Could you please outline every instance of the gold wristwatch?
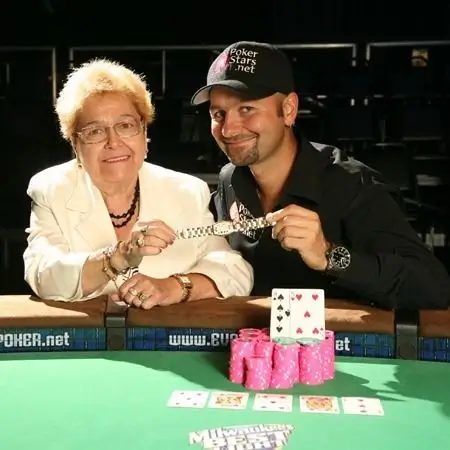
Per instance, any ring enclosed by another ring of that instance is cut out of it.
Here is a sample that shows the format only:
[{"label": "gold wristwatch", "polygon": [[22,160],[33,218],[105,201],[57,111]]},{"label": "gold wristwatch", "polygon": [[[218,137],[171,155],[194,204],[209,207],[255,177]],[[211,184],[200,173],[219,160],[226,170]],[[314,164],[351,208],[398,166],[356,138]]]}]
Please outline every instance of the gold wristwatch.
[{"label": "gold wristwatch", "polygon": [[191,295],[191,293],[193,288],[193,284],[191,280],[188,275],[182,274],[174,274],[170,276],[173,278],[179,283],[183,290],[182,299],[181,297],[180,303],[188,301]]}]

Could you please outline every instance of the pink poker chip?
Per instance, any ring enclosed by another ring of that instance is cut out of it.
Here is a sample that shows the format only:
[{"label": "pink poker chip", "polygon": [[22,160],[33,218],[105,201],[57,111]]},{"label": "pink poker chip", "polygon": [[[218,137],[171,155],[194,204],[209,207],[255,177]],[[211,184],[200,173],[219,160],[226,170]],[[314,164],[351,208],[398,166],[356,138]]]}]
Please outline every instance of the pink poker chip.
[{"label": "pink poker chip", "polygon": [[310,385],[318,385],[334,378],[335,374],[335,341],[334,332],[326,329],[325,340],[304,340],[300,342],[293,339],[282,338],[278,339],[270,339],[270,331],[266,329],[246,328],[239,331],[239,336],[230,342],[229,378],[231,382],[244,385],[247,389],[259,391],[269,389],[289,389],[298,383]]}]

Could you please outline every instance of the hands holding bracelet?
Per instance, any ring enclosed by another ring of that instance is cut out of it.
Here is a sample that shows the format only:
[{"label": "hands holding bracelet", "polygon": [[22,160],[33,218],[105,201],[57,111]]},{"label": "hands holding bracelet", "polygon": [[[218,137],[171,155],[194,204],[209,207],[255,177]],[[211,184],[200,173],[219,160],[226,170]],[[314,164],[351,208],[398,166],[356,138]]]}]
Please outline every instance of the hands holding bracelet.
[{"label": "hands holding bracelet", "polygon": [[[119,242],[113,251],[106,255],[111,271],[115,277],[133,267],[138,267],[144,256],[151,256],[159,254],[176,240],[175,232],[160,220],[136,224],[136,230],[132,232],[130,241]],[[144,309],[150,309],[157,305],[167,305],[187,300],[189,294],[186,290],[185,282],[177,275],[162,279],[153,278],[142,274],[136,273],[123,283],[116,294],[111,295],[112,301],[124,301],[129,304]],[[114,277],[109,275],[110,279]]]},{"label": "hands holding bracelet", "polygon": [[117,250],[111,257],[111,263],[118,271],[125,270],[131,267],[138,267],[144,256],[151,256],[160,254],[165,249],[175,241],[175,232],[167,225],[163,222],[158,220],[147,222],[141,222],[136,224],[135,229],[132,233],[130,240],[119,243]]}]

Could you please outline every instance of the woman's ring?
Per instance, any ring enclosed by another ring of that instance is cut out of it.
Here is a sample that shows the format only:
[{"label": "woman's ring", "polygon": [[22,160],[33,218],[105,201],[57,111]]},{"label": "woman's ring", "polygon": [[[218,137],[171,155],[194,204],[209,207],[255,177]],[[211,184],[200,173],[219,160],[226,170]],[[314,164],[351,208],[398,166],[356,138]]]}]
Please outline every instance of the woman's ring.
[{"label": "woman's ring", "polygon": [[141,237],[137,239],[136,243],[139,248],[142,248],[145,244],[145,242],[144,237]]},{"label": "woman's ring", "polygon": [[148,296],[141,292],[142,293],[139,293],[138,297],[141,302],[144,302],[148,297]]}]

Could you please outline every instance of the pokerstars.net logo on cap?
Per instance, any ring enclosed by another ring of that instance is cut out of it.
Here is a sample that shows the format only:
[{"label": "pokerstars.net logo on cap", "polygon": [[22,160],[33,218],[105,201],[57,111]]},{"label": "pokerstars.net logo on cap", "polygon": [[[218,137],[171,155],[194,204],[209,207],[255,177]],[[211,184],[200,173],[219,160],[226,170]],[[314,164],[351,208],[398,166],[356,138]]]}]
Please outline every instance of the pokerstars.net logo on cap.
[{"label": "pokerstars.net logo on cap", "polygon": [[257,64],[257,60],[256,58],[259,52],[245,48],[231,48],[228,53],[226,52],[222,53],[217,59],[212,70],[216,74],[222,74],[227,68],[232,71],[254,74]]},{"label": "pokerstars.net logo on cap", "polygon": [[257,56],[259,53],[257,51],[243,47],[229,49],[228,61],[231,70],[239,72],[254,74],[257,64]]}]

